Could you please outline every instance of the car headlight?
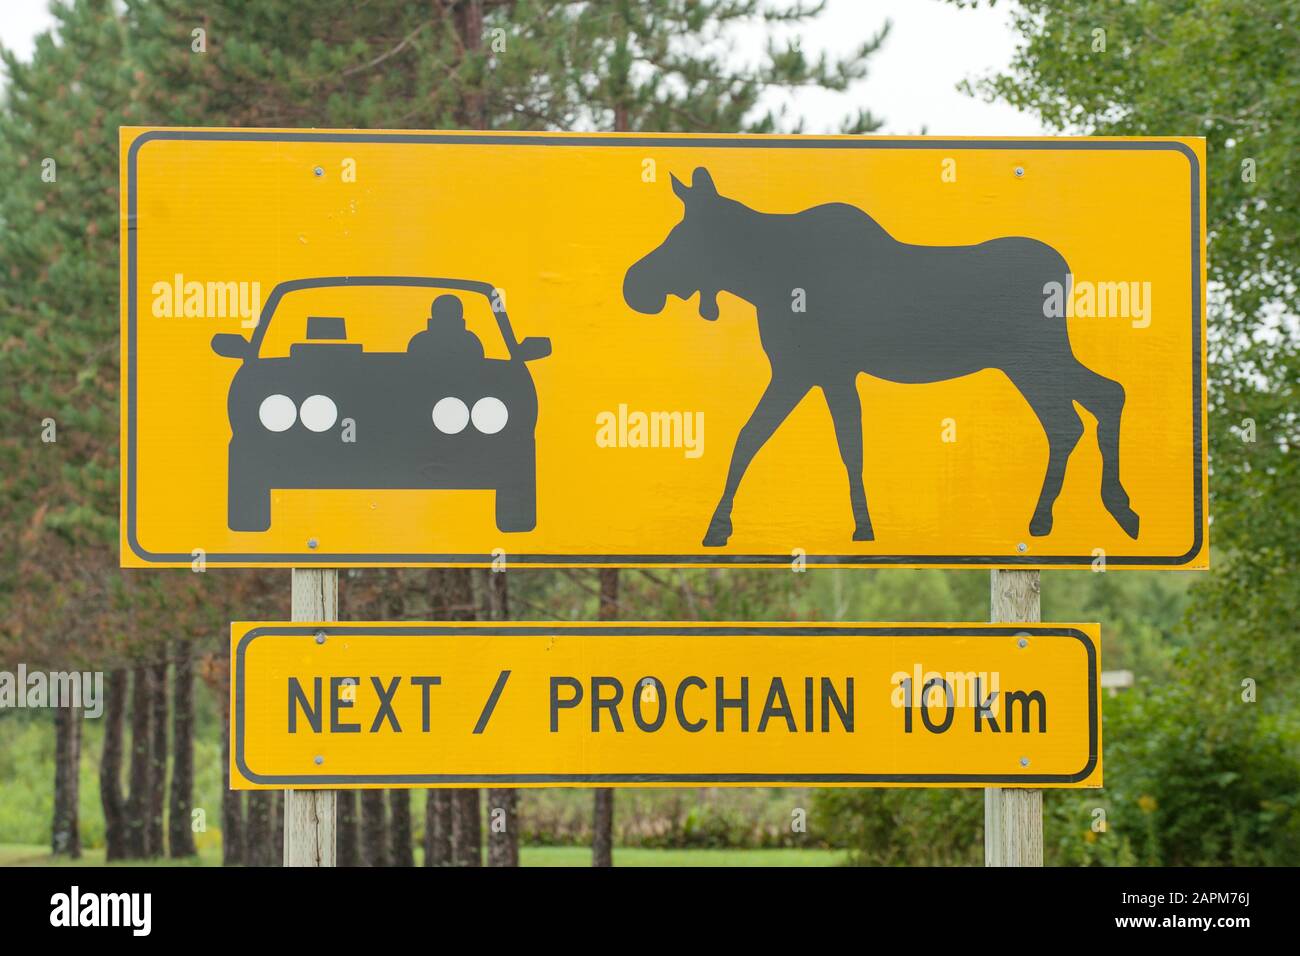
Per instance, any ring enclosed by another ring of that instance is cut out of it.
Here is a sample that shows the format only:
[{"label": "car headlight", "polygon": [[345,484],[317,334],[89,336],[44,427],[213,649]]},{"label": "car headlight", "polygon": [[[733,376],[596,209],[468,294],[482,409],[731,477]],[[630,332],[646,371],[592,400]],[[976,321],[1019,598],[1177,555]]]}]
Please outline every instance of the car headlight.
[{"label": "car headlight", "polygon": [[273,394],[263,400],[258,411],[259,419],[265,428],[273,432],[284,432],[293,426],[297,418],[297,411],[293,400],[282,394]]},{"label": "car headlight", "polygon": [[323,432],[333,427],[338,417],[338,410],[333,400],[324,395],[317,394],[309,397],[303,402],[300,411],[300,417],[304,426],[314,432]]},{"label": "car headlight", "polygon": [[464,430],[470,419],[470,412],[463,400],[453,397],[445,397],[435,404],[432,411],[432,419],[435,426],[440,431],[446,434],[456,434]]},{"label": "car headlight", "polygon": [[476,402],[471,413],[471,418],[476,429],[485,434],[495,434],[504,428],[508,419],[508,412],[506,406],[500,399],[493,397],[484,397]]}]

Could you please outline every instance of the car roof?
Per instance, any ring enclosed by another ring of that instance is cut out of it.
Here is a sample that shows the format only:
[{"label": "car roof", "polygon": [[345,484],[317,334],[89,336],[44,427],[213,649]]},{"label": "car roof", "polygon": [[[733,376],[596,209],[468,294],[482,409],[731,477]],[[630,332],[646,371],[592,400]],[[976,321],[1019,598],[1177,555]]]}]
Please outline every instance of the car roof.
[{"label": "car roof", "polygon": [[[453,290],[475,293],[491,299],[498,288],[487,282],[445,277],[372,275],[357,276],[335,276],[304,278],[284,281],[275,285],[263,306],[250,343],[254,353],[258,353],[270,320],[284,295],[290,292],[306,289],[333,287],[364,287],[368,286],[422,288]],[[509,351],[513,353],[517,341],[504,308],[493,306],[493,312]]]},{"label": "car roof", "polygon": [[268,305],[288,292],[302,289],[328,287],[373,286],[444,288],[473,292],[490,297],[497,287],[488,282],[446,277],[373,275],[357,276],[332,276],[305,278],[284,281],[275,285],[267,301]]}]

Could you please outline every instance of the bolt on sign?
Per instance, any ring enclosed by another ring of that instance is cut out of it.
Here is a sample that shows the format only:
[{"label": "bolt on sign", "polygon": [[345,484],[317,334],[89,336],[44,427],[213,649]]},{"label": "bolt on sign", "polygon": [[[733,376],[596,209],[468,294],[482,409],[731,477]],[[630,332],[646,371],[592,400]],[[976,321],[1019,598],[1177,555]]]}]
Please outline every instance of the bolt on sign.
[{"label": "bolt on sign", "polygon": [[123,128],[122,133],[122,561],[126,566],[485,565],[501,561],[544,566],[933,566],[1203,568],[1207,566],[1203,140],[627,135]]},{"label": "bolt on sign", "polygon": [[236,623],[231,627],[231,784],[234,789],[498,786],[624,786],[733,785],[1101,787],[1102,783],[1098,624],[446,623]]}]

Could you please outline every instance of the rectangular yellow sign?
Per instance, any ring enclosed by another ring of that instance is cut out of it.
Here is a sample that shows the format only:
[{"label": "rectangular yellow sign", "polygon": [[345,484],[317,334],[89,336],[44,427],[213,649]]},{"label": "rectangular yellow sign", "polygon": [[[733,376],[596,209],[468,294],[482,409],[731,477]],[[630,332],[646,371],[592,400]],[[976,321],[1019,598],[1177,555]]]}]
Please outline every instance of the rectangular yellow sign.
[{"label": "rectangular yellow sign", "polygon": [[1099,628],[1097,624],[448,623],[243,623],[232,624],[230,776],[234,789],[498,786],[663,786],[718,785],[1098,787],[1102,786]]},{"label": "rectangular yellow sign", "polygon": [[862,566],[1204,568],[1208,563],[1205,419],[1204,140],[1197,138],[1030,138],[631,135],[124,128],[122,132],[122,563],[126,566],[484,566],[496,560],[540,566]]}]

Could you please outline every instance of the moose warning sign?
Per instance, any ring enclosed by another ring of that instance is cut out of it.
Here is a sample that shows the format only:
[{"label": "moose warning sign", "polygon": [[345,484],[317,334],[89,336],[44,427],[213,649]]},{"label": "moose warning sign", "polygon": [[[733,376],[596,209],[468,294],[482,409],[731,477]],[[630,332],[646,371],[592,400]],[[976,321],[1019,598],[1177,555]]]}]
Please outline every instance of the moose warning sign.
[{"label": "moose warning sign", "polygon": [[1208,563],[1205,443],[1203,141],[1196,139],[978,139],[124,129],[122,133],[122,559],[125,566],[424,565],[968,566],[1202,568]]},{"label": "moose warning sign", "polygon": [[237,623],[232,625],[231,780],[234,789],[343,787],[744,785],[1101,787],[1102,783],[1097,624],[807,624],[333,623]]}]

